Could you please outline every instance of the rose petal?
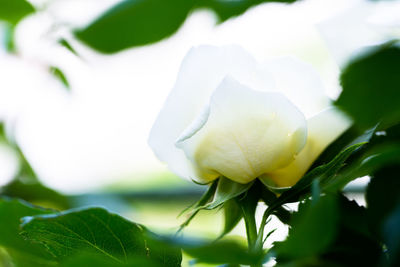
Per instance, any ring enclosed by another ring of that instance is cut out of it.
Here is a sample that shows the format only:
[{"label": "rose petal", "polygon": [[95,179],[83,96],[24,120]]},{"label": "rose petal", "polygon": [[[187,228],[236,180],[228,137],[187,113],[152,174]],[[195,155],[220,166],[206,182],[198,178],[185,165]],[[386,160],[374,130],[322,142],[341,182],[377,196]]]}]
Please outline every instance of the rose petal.
[{"label": "rose petal", "polygon": [[191,49],[183,61],[175,86],[168,97],[154,124],[149,137],[149,144],[159,159],[167,163],[172,171],[183,177],[194,179],[194,175],[193,168],[181,149],[176,148],[174,144],[177,139],[192,121],[201,114],[204,105],[209,102],[210,96],[226,75],[231,75],[241,82],[253,88],[266,89],[273,87],[273,81],[269,75],[262,75],[257,63],[250,55],[241,48],[236,46],[215,47],[211,46],[201,46],[196,48]]},{"label": "rose petal", "polygon": [[282,57],[278,58],[272,59],[263,64],[263,69],[267,72],[271,73],[274,78],[276,86],[274,90],[283,94],[302,111],[306,118],[309,118],[329,106],[330,101],[325,92],[323,83],[318,74],[311,65],[292,57]]},{"label": "rose petal", "polygon": [[[307,132],[306,127],[306,121],[302,113],[285,97],[278,93],[254,91],[230,78],[226,78],[212,95],[209,106],[209,111],[204,111],[202,117],[185,131],[184,137],[180,137],[177,142],[177,146],[181,148],[197,168],[197,178],[203,181],[209,181],[221,175],[240,183],[247,183],[266,172],[270,172],[288,165],[305,144]],[[203,118],[209,113],[208,119]]]},{"label": "rose petal", "polygon": [[302,151],[298,154],[293,162],[284,168],[274,171],[265,175],[261,178],[265,184],[267,184],[278,187],[289,187],[294,185],[305,173],[318,156],[322,153],[324,149],[342,134],[346,130],[350,127],[351,122],[345,115],[335,108],[330,108],[323,111],[311,118],[307,121],[308,127],[308,133],[307,142]]}]

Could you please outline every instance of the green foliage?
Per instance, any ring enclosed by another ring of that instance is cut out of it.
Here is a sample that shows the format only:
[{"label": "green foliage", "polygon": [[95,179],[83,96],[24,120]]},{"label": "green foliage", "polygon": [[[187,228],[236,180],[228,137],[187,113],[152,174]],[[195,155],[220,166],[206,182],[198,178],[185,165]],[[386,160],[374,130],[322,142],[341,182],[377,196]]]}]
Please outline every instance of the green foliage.
[{"label": "green foliage", "polygon": [[354,201],[350,201],[342,195],[330,194],[319,197],[319,201],[309,200],[300,205],[299,211],[294,215],[292,220],[288,238],[283,242],[276,243],[272,253],[276,254],[279,265],[310,266],[377,266],[378,263],[382,256],[382,249],[378,241],[371,238],[371,234],[367,225],[367,219],[365,208],[357,205]]},{"label": "green foliage", "polygon": [[28,1],[24,0],[0,0],[0,20],[4,20],[14,25],[18,23],[22,18],[34,12],[35,10],[34,8]]},{"label": "green foliage", "polygon": [[85,28],[77,30],[75,33],[78,38],[98,51],[105,53],[114,53],[127,48],[157,42],[175,33],[185,20],[189,13],[198,8],[205,8],[213,10],[218,16],[220,21],[224,21],[232,17],[243,13],[252,6],[260,4],[264,2],[285,2],[290,3],[296,1],[294,0],[220,0],[171,0],[167,1],[163,0],[126,0],[117,4]]},{"label": "green foliage", "polygon": [[339,154],[330,162],[324,165],[319,166],[315,168],[309,172],[291,188],[283,193],[270,205],[269,209],[271,212],[276,208],[284,204],[298,201],[310,194],[311,185],[315,179],[321,184],[326,183],[334,177],[338,171],[342,168],[344,163],[349,156],[363,145],[365,143],[359,143],[349,147],[344,150]]},{"label": "green foliage", "polygon": [[368,187],[366,194],[366,199],[368,207],[368,213],[370,225],[376,234],[380,237],[382,234],[382,226],[385,220],[400,202],[400,180],[398,174],[400,170],[400,161],[399,164],[387,166],[380,169],[375,172]]},{"label": "green foliage", "polygon": [[365,55],[352,61],[345,69],[341,76],[341,80],[343,91],[336,103],[341,108],[353,117],[357,125],[364,127],[371,127],[381,122],[380,128],[384,129],[392,125],[400,122],[400,48],[392,44],[388,44],[374,49]]},{"label": "green foliage", "polygon": [[194,0],[173,0],[169,1],[159,0],[126,0],[116,5],[91,24],[86,28],[76,32],[76,36],[81,40],[99,51],[106,53],[112,53],[133,46],[137,46],[158,41],[174,33],[180,26],[186,18],[193,5]]},{"label": "green foliage", "polygon": [[58,209],[68,209],[71,205],[69,199],[65,196],[41,184],[37,179],[30,177],[25,177],[27,178],[16,179],[12,181],[8,184],[0,188],[0,196],[4,196],[18,198],[22,199],[29,202],[43,206],[50,207]]},{"label": "green foliage", "polygon": [[162,240],[167,243],[182,248],[185,253],[195,258],[195,262],[200,262],[216,264],[227,264],[234,265],[241,264],[248,265],[257,264],[261,262],[264,256],[264,252],[260,251],[256,252],[249,252],[242,242],[230,239],[224,239],[215,241],[202,239],[180,238],[164,238]]},{"label": "green foliage", "polygon": [[324,251],[329,246],[336,235],[338,220],[338,204],[335,196],[328,195],[323,197],[322,197],[317,201],[308,201],[300,205],[299,210],[293,217],[293,219],[287,240],[276,246],[276,251],[280,258],[287,258],[292,259],[313,257]]},{"label": "green foliage", "polygon": [[4,247],[13,259],[14,263],[18,266],[49,266],[54,265],[55,262],[53,257],[40,245],[25,241],[22,236],[19,235],[21,218],[25,216],[31,216],[51,213],[55,211],[38,208],[20,200],[4,198],[0,198],[0,246]]},{"label": "green foliage", "polygon": [[211,202],[206,204],[204,207],[206,209],[214,209],[220,206],[226,202],[240,195],[245,192],[251,187],[253,183],[252,182],[247,184],[241,184],[224,177],[220,177],[218,181],[218,186],[217,186],[215,194]]},{"label": "green foliage", "polygon": [[383,225],[383,229],[382,229],[384,241],[388,249],[389,259],[389,266],[400,266],[400,226],[399,228],[400,222],[400,203],[397,203],[397,205],[389,215],[386,218]]},{"label": "green foliage", "polygon": [[49,69],[50,73],[62,83],[65,87],[65,88],[70,89],[70,85],[64,73],[57,67],[51,66]]},{"label": "green foliage", "polygon": [[146,229],[142,226],[128,221],[117,215],[110,213],[103,209],[97,208],[91,208],[89,209],[63,212],[49,215],[29,217],[24,218],[22,226],[23,231],[22,235],[29,240],[40,243],[60,262],[80,252],[96,257],[100,255],[115,263],[129,263],[131,259],[146,259],[151,263],[157,263],[161,266],[180,266],[181,258],[181,254],[179,250],[165,247],[160,247],[158,242],[151,239],[150,235]]}]

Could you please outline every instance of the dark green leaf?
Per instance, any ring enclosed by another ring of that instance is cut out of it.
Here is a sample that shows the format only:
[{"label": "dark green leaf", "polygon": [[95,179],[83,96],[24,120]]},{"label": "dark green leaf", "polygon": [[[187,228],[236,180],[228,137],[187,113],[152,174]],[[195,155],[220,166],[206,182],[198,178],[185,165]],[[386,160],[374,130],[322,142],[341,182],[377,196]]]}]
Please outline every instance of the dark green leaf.
[{"label": "dark green leaf", "polygon": [[390,44],[376,48],[367,54],[353,61],[346,67],[341,76],[341,81],[343,90],[336,104],[352,116],[357,124],[363,127],[371,127],[381,122],[380,128],[383,129],[389,126],[400,122],[400,48]]},{"label": "dark green leaf", "polygon": [[27,1],[23,0],[0,0],[0,20],[4,20],[12,24],[16,24],[24,17],[34,12],[35,10],[33,6]]},{"label": "dark green leaf", "polygon": [[388,249],[390,266],[399,266],[400,264],[400,207],[400,203],[398,202],[396,207],[393,210],[387,217],[383,224],[383,235],[385,243]]},{"label": "dark green leaf", "polygon": [[338,232],[335,241],[324,252],[319,255],[319,258],[327,262],[336,266],[378,266],[378,263],[383,256],[381,242],[380,242],[374,238],[368,226],[366,209],[363,207],[358,205],[355,201],[351,201],[342,195],[339,198],[340,220],[337,231]]},{"label": "dark green leaf", "polygon": [[53,257],[41,246],[25,240],[19,235],[21,218],[25,216],[30,216],[50,213],[55,211],[50,210],[40,209],[20,200],[7,198],[0,198],[0,246],[5,248],[10,255],[17,266],[27,267],[30,266],[47,266],[54,265],[55,262]]},{"label": "dark green leaf", "polygon": [[169,36],[178,30],[190,12],[196,9],[202,9],[206,8],[214,11],[222,22],[230,18],[241,14],[251,7],[266,2],[279,2],[292,3],[296,0],[193,0],[126,0],[113,7],[85,28],[76,31],[76,36],[81,40],[95,49],[105,53],[114,53],[130,47],[138,46],[156,42],[161,40]]},{"label": "dark green leaf", "polygon": [[159,242],[152,239],[149,232],[142,226],[131,222],[117,215],[112,214],[101,208],[91,208],[89,209],[63,212],[49,215],[29,217],[25,217],[22,226],[23,231],[22,235],[28,239],[40,243],[47,248],[58,261],[63,261],[68,258],[83,252],[95,256],[100,255],[116,263],[128,263],[132,259],[147,257],[150,263],[154,261],[158,262],[159,266],[180,266],[181,258],[181,254],[179,249],[172,249],[165,247],[161,247]]},{"label": "dark green leaf", "polygon": [[[398,164],[389,166],[382,168],[378,170],[374,173],[369,185],[367,189],[366,199],[368,207],[368,213],[369,221],[374,232],[380,236],[381,232],[382,224],[386,218],[393,210],[400,201],[400,181],[399,177],[400,169],[400,163]],[[397,153],[397,158],[399,155]]]},{"label": "dark green leaf", "polygon": [[172,0],[168,1],[162,0],[125,0],[112,8],[91,24],[85,28],[77,31],[76,36],[81,40],[99,51],[106,53],[113,53],[129,47],[144,45],[150,43],[156,42],[174,33],[184,21],[192,8],[195,0]]},{"label": "dark green leaf", "polygon": [[277,244],[276,251],[279,258],[289,259],[306,258],[317,255],[324,251],[333,241],[336,235],[337,229],[337,225],[339,220],[338,205],[336,197],[331,195],[322,196],[318,201],[308,201],[300,205],[298,212],[293,215],[292,229],[290,229],[288,238],[283,242]]},{"label": "dark green leaf", "polygon": [[388,165],[395,164],[400,164],[400,144],[392,143],[385,144],[373,147],[366,151],[365,153],[358,161],[354,162],[343,171],[339,174],[333,179],[323,185],[323,191],[335,192],[344,188],[348,183],[357,178],[369,175],[380,168]]}]

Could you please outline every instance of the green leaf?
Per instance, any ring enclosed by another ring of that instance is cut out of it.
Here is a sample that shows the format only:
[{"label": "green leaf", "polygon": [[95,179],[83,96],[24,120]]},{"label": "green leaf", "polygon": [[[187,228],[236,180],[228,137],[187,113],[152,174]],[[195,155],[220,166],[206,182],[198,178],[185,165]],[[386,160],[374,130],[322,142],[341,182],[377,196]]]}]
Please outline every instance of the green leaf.
[{"label": "green leaf", "polygon": [[196,262],[201,262],[215,264],[232,264],[255,265],[260,263],[264,256],[264,252],[250,252],[241,240],[223,239],[215,241],[201,239],[185,238],[171,238],[163,237],[164,243],[168,243],[182,248],[184,252],[194,258]]},{"label": "green leaf", "polygon": [[105,53],[114,53],[130,47],[139,46],[156,42],[161,40],[175,33],[185,20],[189,13],[197,9],[211,9],[216,13],[221,22],[245,12],[250,7],[266,2],[281,2],[292,3],[296,0],[256,0],[252,1],[246,0],[171,0],[167,1],[163,0],[126,0],[117,4],[85,28],[77,30],[75,33],[79,39],[98,51]]},{"label": "green leaf", "polygon": [[187,210],[192,209],[191,214],[187,220],[183,223],[182,223],[178,232],[179,232],[185,228],[197,214],[210,200],[214,195],[218,184],[218,180],[214,180],[212,184],[210,185],[208,189],[201,198],[198,202],[194,203],[194,205],[188,207],[184,210],[181,213],[181,214],[186,212]]},{"label": "green leaf", "polygon": [[363,155],[359,160],[354,162],[349,166],[342,172],[338,174],[335,178],[328,182],[324,184],[323,189],[324,191],[335,192],[343,189],[348,183],[357,178],[369,175],[379,169],[385,166],[393,164],[400,164],[400,157],[398,156],[400,153],[400,144],[396,143],[390,143],[375,146],[366,151]]},{"label": "green leaf", "polygon": [[[394,209],[399,202],[400,204],[400,181],[399,177],[400,169],[400,163],[395,165],[387,166],[380,169],[375,172],[369,184],[367,189],[366,198],[368,209],[367,209],[370,225],[371,227],[378,236],[381,236],[381,230],[383,222],[387,217]],[[399,157],[399,154],[396,155]]]},{"label": "green leaf", "polygon": [[388,249],[389,258],[390,266],[400,266],[400,226],[399,228],[400,222],[400,203],[398,202],[392,213],[389,214],[383,224],[383,235],[385,243]]},{"label": "green leaf", "polygon": [[19,235],[21,218],[25,216],[31,216],[50,213],[55,211],[42,209],[31,205],[26,202],[20,200],[2,197],[4,198],[0,198],[0,246],[5,248],[12,258],[14,263],[18,266],[28,267],[29,266],[50,266],[55,264],[54,258],[41,246],[37,244],[34,244],[25,240]]},{"label": "green leaf", "polygon": [[321,253],[332,243],[336,235],[339,218],[338,209],[338,205],[336,197],[331,195],[322,196],[318,201],[308,201],[299,205],[299,211],[293,215],[293,222],[290,229],[288,238],[283,242],[276,244],[276,251],[278,258],[289,259],[296,258],[294,259],[312,257]]},{"label": "green leaf", "polygon": [[70,85],[64,73],[57,67],[51,66],[49,69],[50,73],[62,83],[65,87],[65,88],[70,89]]},{"label": "green leaf", "polygon": [[156,42],[174,33],[184,21],[189,13],[194,4],[194,0],[125,0],[113,7],[87,27],[83,29],[76,31],[76,36],[82,41],[94,48],[104,53],[112,53],[134,46],[138,46]]},{"label": "green leaf", "polygon": [[92,255],[84,253],[80,253],[80,254],[70,257],[60,264],[61,267],[86,267],[90,266],[103,267],[118,267],[122,266],[127,267],[135,267],[140,266],[153,267],[157,267],[161,266],[156,262],[153,262],[146,258],[147,257],[133,259],[128,262],[123,264],[113,261],[106,257],[100,255],[96,255],[96,258]]},{"label": "green leaf", "polygon": [[363,127],[369,127],[381,123],[380,128],[384,129],[389,126],[400,122],[400,48],[392,44],[388,44],[374,49],[365,55],[358,58],[353,61],[346,67],[341,76],[341,80],[343,91],[335,104],[344,110],[353,117],[356,123]]},{"label": "green leaf", "polygon": [[212,201],[204,206],[205,209],[214,209],[228,201],[240,195],[245,192],[252,186],[253,182],[252,182],[245,184],[241,184],[224,177],[220,177],[218,183],[214,197]]},{"label": "green leaf", "polygon": [[225,203],[223,208],[224,210],[224,227],[222,232],[219,238],[221,238],[233,230],[242,218],[242,211],[236,200],[237,199],[232,199],[226,202]]},{"label": "green leaf", "polygon": [[58,261],[62,261],[79,253],[85,253],[96,257],[100,255],[104,258],[119,264],[126,263],[133,259],[146,257],[150,263],[154,262],[158,262],[159,266],[180,266],[181,258],[181,254],[179,249],[173,249],[165,247],[160,247],[160,243],[152,238],[150,233],[143,226],[131,222],[119,216],[100,208],[92,208],[81,210],[72,210],[55,214],[40,216],[24,217],[22,227],[23,230],[22,235],[29,240],[40,243],[49,250]]},{"label": "green leaf", "polygon": [[382,252],[383,250],[381,244],[378,240],[374,239],[368,226],[366,211],[364,207],[357,205],[354,201],[350,201],[342,195],[339,195],[339,223],[337,226],[337,233],[335,239],[329,247],[328,247],[318,255],[319,259],[324,261],[323,266],[379,266],[378,263],[381,258],[382,260]]},{"label": "green leaf", "polygon": [[0,0],[0,20],[4,20],[10,23],[15,25],[16,24],[24,17],[34,12],[35,10],[33,6],[27,1],[23,0]]},{"label": "green leaf", "polygon": [[298,201],[301,196],[310,194],[310,189],[313,181],[317,179],[319,180],[321,185],[327,182],[334,177],[337,172],[342,168],[344,163],[349,156],[363,145],[365,143],[359,143],[361,144],[356,144],[349,147],[344,150],[339,154],[331,161],[324,165],[319,166],[310,171],[292,187],[286,191],[278,198],[272,203],[268,209],[271,212],[282,205],[286,203],[294,202]]},{"label": "green leaf", "polygon": [[366,142],[370,142],[374,135],[376,128],[376,126],[366,130],[360,130],[358,126],[353,125],[331,144],[326,148],[313,164],[310,169],[312,169],[321,165],[329,162],[345,148],[355,144]]},{"label": "green leaf", "polygon": [[28,177],[22,177],[19,179],[15,179],[8,184],[0,188],[0,196],[6,196],[10,197],[19,198],[34,204],[44,207],[60,209],[68,209],[71,205],[69,199],[65,196],[51,189],[44,186],[36,179]]}]

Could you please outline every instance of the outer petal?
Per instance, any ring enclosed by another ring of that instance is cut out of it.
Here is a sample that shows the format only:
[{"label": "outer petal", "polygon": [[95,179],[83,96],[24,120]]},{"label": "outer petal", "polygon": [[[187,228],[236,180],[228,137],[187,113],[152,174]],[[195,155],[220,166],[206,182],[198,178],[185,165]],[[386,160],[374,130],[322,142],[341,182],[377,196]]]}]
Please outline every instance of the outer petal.
[{"label": "outer petal", "polygon": [[288,165],[305,144],[307,132],[305,119],[303,115],[287,98],[280,94],[269,92],[263,92],[252,90],[232,79],[227,77],[213,94],[210,101],[209,110],[205,109],[203,114],[198,121],[193,123],[177,141],[177,146],[182,148],[188,158],[198,167],[197,172],[198,177],[204,181],[209,181],[221,175],[240,183],[247,183],[266,172],[270,172]]},{"label": "outer petal", "polygon": [[263,64],[264,71],[271,73],[275,80],[275,89],[273,90],[283,94],[303,112],[307,119],[329,106],[330,101],[325,92],[323,83],[318,74],[311,65],[292,57],[282,57],[278,58],[272,59]]},{"label": "outer petal", "polygon": [[172,171],[183,177],[190,178],[196,178],[190,162],[181,150],[175,147],[175,141],[192,121],[201,113],[204,106],[208,102],[211,95],[226,75],[231,75],[243,83],[254,88],[272,88],[273,82],[268,75],[260,75],[261,70],[257,69],[257,62],[241,48],[234,46],[229,46],[220,48],[209,46],[199,46],[201,47],[191,49],[183,61],[175,86],[168,97],[154,124],[149,137],[149,144],[159,159],[167,163]]},{"label": "outer petal", "polygon": [[307,142],[303,150],[299,153],[291,164],[281,169],[268,173],[261,178],[264,183],[276,187],[289,187],[294,185],[305,173],[311,165],[326,147],[341,135],[344,131],[350,127],[351,122],[345,115],[335,108],[329,108],[316,115],[308,120],[308,133]]}]

